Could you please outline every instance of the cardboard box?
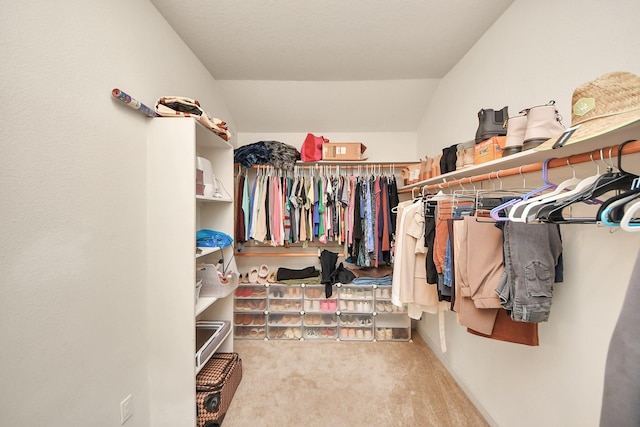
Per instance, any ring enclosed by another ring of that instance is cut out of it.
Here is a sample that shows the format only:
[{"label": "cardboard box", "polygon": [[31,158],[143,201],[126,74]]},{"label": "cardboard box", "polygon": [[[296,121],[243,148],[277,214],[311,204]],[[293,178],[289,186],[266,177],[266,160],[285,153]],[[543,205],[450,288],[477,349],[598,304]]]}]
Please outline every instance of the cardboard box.
[{"label": "cardboard box", "polygon": [[475,165],[476,165],[500,158],[502,157],[502,149],[504,148],[506,141],[506,136],[494,136],[475,145],[475,151],[474,155]]},{"label": "cardboard box", "polygon": [[367,159],[363,155],[367,147],[363,144],[359,142],[330,142],[322,144],[322,160],[337,161],[343,160],[344,161],[358,161]]}]

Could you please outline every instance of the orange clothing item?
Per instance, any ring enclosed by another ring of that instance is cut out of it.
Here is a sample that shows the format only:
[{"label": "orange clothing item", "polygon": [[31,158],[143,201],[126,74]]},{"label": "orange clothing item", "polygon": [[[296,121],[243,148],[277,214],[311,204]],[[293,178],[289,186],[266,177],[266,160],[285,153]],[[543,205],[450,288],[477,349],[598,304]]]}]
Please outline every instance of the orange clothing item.
[{"label": "orange clothing item", "polygon": [[433,258],[436,269],[437,272],[441,274],[444,272],[444,263],[448,238],[447,218],[451,218],[451,200],[439,200],[437,206],[435,224],[435,236],[433,248]]}]

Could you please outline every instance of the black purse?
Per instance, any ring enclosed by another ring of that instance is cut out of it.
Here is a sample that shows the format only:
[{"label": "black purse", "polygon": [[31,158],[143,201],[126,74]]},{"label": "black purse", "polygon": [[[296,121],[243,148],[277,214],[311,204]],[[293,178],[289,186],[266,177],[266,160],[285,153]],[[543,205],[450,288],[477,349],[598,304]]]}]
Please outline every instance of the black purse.
[{"label": "black purse", "polygon": [[505,136],[507,132],[506,122],[508,118],[508,107],[506,106],[500,110],[486,109],[481,109],[478,113],[478,119],[479,123],[474,142],[479,143],[493,136]]}]

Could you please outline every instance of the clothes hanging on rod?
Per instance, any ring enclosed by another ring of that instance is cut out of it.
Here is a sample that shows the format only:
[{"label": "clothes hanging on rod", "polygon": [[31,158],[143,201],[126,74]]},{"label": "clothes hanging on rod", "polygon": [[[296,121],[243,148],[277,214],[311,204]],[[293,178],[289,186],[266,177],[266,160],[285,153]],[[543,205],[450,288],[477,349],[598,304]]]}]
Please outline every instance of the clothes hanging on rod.
[{"label": "clothes hanging on rod", "polygon": [[[562,249],[559,228],[556,224],[521,224],[496,221],[489,216],[490,207],[503,203],[504,199],[489,193],[481,194],[461,191],[451,195],[428,196],[399,203],[398,208],[397,242],[392,285],[392,301],[397,307],[407,303],[411,318],[418,319],[425,313],[434,314],[440,311],[443,304],[456,312],[458,322],[471,333],[489,338],[527,345],[538,345],[537,323],[548,320],[553,293],[553,284],[562,281]],[[427,261],[430,252],[433,258],[432,262]],[[514,325],[526,322],[530,325]]]},{"label": "clothes hanging on rod", "polygon": [[425,228],[425,221],[422,202],[418,201],[405,201],[398,204],[397,216],[395,258],[392,280],[392,303],[400,307],[408,303],[409,315],[415,319],[419,319],[424,311],[433,314],[438,312],[439,303],[437,289],[427,283],[426,263],[427,249],[424,238]]},{"label": "clothes hanging on rod", "polygon": [[240,243],[252,240],[278,246],[285,246],[291,243],[300,243],[307,245],[314,240],[322,244],[333,243],[345,245],[349,260],[359,267],[376,267],[382,263],[390,263],[394,240],[392,223],[394,216],[391,210],[398,204],[396,177],[367,172],[361,175],[353,172],[349,175],[336,170],[323,169],[297,170],[292,174],[269,169],[260,169],[249,188],[249,181],[240,174],[237,181],[236,202],[236,240]]}]

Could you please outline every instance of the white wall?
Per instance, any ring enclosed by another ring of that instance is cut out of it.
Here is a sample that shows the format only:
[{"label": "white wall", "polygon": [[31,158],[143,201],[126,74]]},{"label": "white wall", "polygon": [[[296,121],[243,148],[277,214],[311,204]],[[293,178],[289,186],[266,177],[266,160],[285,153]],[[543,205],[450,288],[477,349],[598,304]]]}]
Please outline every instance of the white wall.
[{"label": "white wall", "polygon": [[68,0],[53,2],[3,2],[0,18],[1,94],[0,112],[2,147],[0,162],[0,361],[2,369],[0,392],[0,425],[97,426],[119,426],[119,401],[132,392],[134,413],[127,426],[159,425],[148,414],[146,319],[146,154],[147,118],[111,98],[111,89],[118,87],[150,106],[162,95],[182,95],[197,98],[208,112],[233,124],[209,74],[147,0],[80,1]]},{"label": "white wall", "polygon": [[[413,162],[417,160],[415,156],[417,145],[416,132],[327,132],[308,130],[316,136],[323,136],[333,142],[363,142],[367,147],[365,154],[368,162]],[[278,141],[293,146],[299,150],[307,134],[299,132],[278,133],[262,132],[251,133],[243,132],[238,135],[238,145],[242,146],[260,141]]]},{"label": "white wall", "polygon": [[[540,325],[540,347],[534,348],[484,339],[469,334],[457,324],[453,312],[446,315],[447,353],[440,354],[436,316],[426,316],[418,325],[421,333],[496,426],[597,426],[599,421],[605,360],[609,342],[640,243],[635,235],[621,231],[612,234],[608,228],[589,225],[562,226],[565,260],[565,283],[556,287],[550,321]],[[508,104],[512,116],[523,108],[556,100],[566,124],[570,124],[571,95],[576,86],[611,71],[622,70],[640,74],[640,30],[636,22],[640,12],[640,3],[634,0],[603,2],[595,0],[535,1],[517,0],[441,82],[425,114],[418,132],[418,154],[434,156],[442,147],[473,138],[477,124],[477,111],[481,108],[499,108]],[[628,169],[640,172],[638,156],[629,159]]]},{"label": "white wall", "polygon": [[430,97],[437,87],[439,79],[408,79],[404,80],[361,81],[295,81],[217,80],[218,85],[238,125],[246,132],[281,132],[286,129],[290,132],[304,132],[310,129],[341,131],[391,132],[417,128]]}]

